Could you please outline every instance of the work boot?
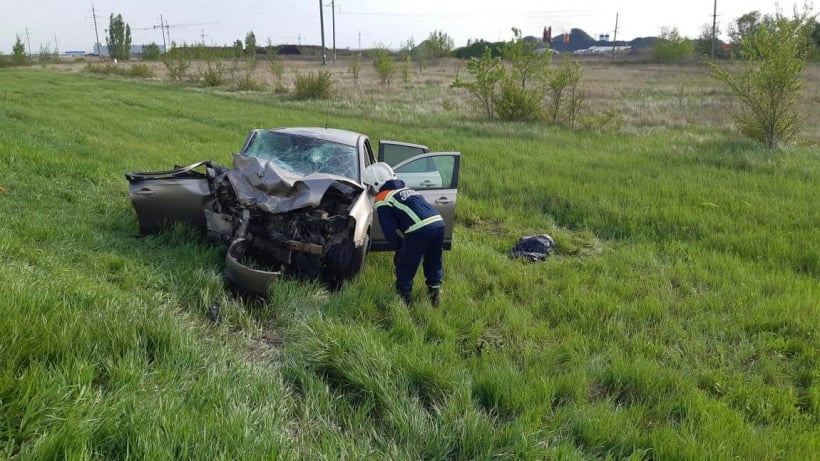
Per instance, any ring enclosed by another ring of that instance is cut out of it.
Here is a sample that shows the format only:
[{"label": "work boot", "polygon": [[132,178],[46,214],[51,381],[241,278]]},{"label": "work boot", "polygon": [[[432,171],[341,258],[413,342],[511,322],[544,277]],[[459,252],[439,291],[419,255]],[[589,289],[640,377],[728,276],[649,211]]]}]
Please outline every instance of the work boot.
[{"label": "work boot", "polygon": [[412,297],[410,292],[405,292],[399,291],[398,293],[400,297],[406,306],[410,306],[412,303]]},{"label": "work boot", "polygon": [[434,307],[438,307],[439,305],[440,289],[439,285],[434,287],[428,287],[428,294],[431,304]]}]

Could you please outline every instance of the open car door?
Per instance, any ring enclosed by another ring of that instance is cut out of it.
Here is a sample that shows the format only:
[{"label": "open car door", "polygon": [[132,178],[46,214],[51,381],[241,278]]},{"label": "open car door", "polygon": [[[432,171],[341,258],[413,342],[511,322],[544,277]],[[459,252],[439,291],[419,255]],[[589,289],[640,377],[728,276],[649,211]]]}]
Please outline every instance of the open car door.
[{"label": "open car door", "polygon": [[393,167],[403,161],[424,153],[430,153],[429,147],[423,145],[394,141],[382,140],[379,143],[378,162],[385,162]]},{"label": "open car door", "polygon": [[[446,227],[445,231],[444,246],[446,250],[451,249],[452,241],[460,164],[460,152],[439,152],[437,153],[425,153],[407,158],[400,161],[392,166],[398,179],[404,181],[407,186],[417,191],[433,206],[438,210],[445,222]],[[371,232],[371,251],[384,251],[389,249],[389,245],[383,234],[375,214]],[[380,142],[380,161],[382,159]]]},{"label": "open car door", "polygon": [[207,200],[211,194],[208,178],[208,171],[211,162],[203,161],[188,166],[166,171],[124,173],[129,183],[129,194],[138,217],[140,233],[145,234],[155,233],[177,222],[187,223],[195,228],[205,229],[206,223],[204,211]]}]

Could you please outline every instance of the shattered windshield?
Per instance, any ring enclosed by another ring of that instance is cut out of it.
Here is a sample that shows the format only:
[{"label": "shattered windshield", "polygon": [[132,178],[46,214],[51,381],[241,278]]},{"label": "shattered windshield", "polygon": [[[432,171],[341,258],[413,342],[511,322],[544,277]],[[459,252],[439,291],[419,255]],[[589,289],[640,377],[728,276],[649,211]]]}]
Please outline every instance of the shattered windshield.
[{"label": "shattered windshield", "polygon": [[244,153],[249,156],[263,160],[270,161],[284,170],[302,175],[308,175],[315,172],[331,174],[346,177],[358,182],[359,177],[357,151],[355,147],[336,143],[319,139],[271,131],[260,131],[253,138]]}]

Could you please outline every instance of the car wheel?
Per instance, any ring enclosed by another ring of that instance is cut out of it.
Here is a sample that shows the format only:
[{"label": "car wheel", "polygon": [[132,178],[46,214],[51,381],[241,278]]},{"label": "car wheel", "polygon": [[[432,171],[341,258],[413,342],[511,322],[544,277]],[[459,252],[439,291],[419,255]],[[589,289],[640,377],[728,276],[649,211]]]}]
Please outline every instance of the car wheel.
[{"label": "car wheel", "polygon": [[326,274],[329,279],[352,279],[362,271],[366,254],[369,246],[369,238],[366,238],[362,246],[356,247],[352,239],[346,239],[333,246],[327,253],[325,268]]}]

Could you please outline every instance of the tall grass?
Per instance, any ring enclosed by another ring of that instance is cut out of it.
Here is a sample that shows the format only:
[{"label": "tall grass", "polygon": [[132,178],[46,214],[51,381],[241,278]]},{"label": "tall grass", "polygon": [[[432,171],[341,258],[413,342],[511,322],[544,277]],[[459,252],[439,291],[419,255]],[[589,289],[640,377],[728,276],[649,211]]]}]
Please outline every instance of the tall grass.
[{"label": "tall grass", "polygon": [[[137,222],[128,200],[123,171],[157,169],[208,158],[227,165],[250,127],[322,125],[317,103],[301,102],[282,107],[152,83],[124,82],[16,68],[0,73],[0,261],[0,457],[34,458],[245,459],[265,458],[440,459],[813,459],[820,450],[820,284],[820,216],[816,207],[820,170],[816,145],[770,154],[721,130],[699,128],[640,131],[640,135],[545,129],[539,125],[491,124],[413,114],[395,120],[335,114],[331,125],[369,133],[372,138],[406,140],[464,153],[454,249],[445,255],[445,286],[440,309],[423,302],[406,309],[392,293],[391,254],[370,254],[363,275],[336,292],[317,284],[284,280],[273,287],[268,302],[242,301],[226,292],[220,279],[224,253],[182,226],[155,237],[136,238]],[[557,254],[539,265],[509,259],[508,252],[519,236],[547,231],[557,240]],[[207,321],[208,309],[219,305],[222,323]]]}]

